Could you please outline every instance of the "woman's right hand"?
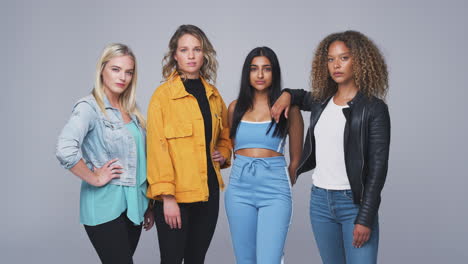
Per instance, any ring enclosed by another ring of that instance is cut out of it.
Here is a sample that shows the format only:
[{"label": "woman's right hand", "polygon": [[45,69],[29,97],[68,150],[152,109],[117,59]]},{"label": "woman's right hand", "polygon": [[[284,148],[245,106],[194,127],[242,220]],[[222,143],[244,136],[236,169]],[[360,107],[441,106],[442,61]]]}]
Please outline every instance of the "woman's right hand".
[{"label": "woman's right hand", "polygon": [[174,196],[170,195],[163,195],[163,208],[165,221],[171,228],[172,229],[176,228],[181,229],[182,225],[180,211],[180,209]]},{"label": "woman's right hand", "polygon": [[283,92],[279,98],[278,98],[274,104],[271,109],[271,114],[273,119],[278,123],[280,119],[280,117],[284,109],[284,114],[285,118],[288,118],[289,109],[291,104],[291,94],[287,92]]},{"label": "woman's right hand", "polygon": [[121,169],[124,169],[119,165],[111,165],[114,163],[119,159],[117,158],[114,159],[109,161],[100,168],[96,168],[95,166],[93,171],[95,176],[96,177],[92,177],[91,180],[90,184],[97,187],[100,187],[105,185],[113,179],[115,178],[119,178],[122,173]]}]

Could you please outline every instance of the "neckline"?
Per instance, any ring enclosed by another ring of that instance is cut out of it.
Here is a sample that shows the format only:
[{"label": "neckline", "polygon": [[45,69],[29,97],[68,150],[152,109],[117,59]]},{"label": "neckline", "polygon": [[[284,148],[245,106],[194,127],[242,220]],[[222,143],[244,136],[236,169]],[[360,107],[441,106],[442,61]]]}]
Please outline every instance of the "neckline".
[{"label": "neckline", "polygon": [[186,79],[185,80],[185,81],[190,82],[198,82],[202,80],[199,78],[192,79],[188,78]]},{"label": "neckline", "polygon": [[346,108],[350,106],[347,104],[343,105],[339,105],[334,102],[334,95],[331,99],[331,103],[336,107],[339,108]]},{"label": "neckline", "polygon": [[248,123],[258,124],[271,123],[271,120],[267,121],[253,121],[241,120],[241,122]]}]

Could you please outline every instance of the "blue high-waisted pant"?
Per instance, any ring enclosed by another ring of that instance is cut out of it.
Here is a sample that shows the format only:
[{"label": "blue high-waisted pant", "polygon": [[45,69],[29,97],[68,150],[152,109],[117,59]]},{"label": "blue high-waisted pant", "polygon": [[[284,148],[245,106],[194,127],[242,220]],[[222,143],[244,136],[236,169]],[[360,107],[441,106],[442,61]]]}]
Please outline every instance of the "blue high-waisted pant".
[{"label": "blue high-waisted pant", "polygon": [[353,239],[354,223],[359,211],[359,205],[353,204],[353,196],[351,190],[331,190],[323,189],[312,185],[310,205],[310,217],[315,239],[320,252],[323,264],[376,264],[377,262],[379,235],[378,216],[373,224],[370,239],[360,248],[356,248],[352,246]]},{"label": "blue high-waisted pant", "polygon": [[254,158],[237,155],[232,167],[229,184],[225,196],[225,203],[236,259],[238,264],[278,264],[282,261],[284,245],[289,227],[292,213],[291,186],[286,162],[284,157]]}]

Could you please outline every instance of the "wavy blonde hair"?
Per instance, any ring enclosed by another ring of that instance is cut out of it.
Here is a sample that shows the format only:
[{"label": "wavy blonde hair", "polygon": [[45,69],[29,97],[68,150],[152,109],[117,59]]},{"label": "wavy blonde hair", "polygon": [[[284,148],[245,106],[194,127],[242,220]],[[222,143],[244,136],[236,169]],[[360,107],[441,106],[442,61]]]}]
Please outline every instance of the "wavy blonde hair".
[{"label": "wavy blonde hair", "polygon": [[384,100],[388,90],[388,74],[386,62],[383,56],[377,47],[370,39],[360,32],[354,31],[346,31],[342,32],[330,34],[321,41],[316,50],[312,63],[311,77],[312,89],[312,96],[318,100],[323,100],[331,96],[336,92],[338,87],[336,82],[332,79],[328,71],[328,49],[331,44],[336,41],[342,41],[350,50],[353,61],[353,69],[355,84],[362,93],[369,97],[374,96]]},{"label": "wavy blonde hair", "polygon": [[178,45],[178,41],[183,35],[188,34],[192,35],[200,41],[202,47],[204,60],[203,61],[203,65],[200,70],[200,74],[203,78],[209,82],[216,83],[218,63],[216,57],[216,52],[213,47],[213,46],[205,34],[201,29],[196,26],[192,25],[180,25],[171,38],[168,45],[169,51],[165,55],[162,61],[162,75],[166,81],[173,77],[172,73],[175,71],[184,79],[186,80],[185,73],[178,69],[177,62],[174,58]]},{"label": "wavy blonde hair", "polygon": [[131,49],[126,45],[118,43],[113,43],[106,46],[103,51],[100,58],[97,63],[96,67],[95,82],[92,93],[96,101],[102,112],[106,115],[104,100],[105,97],[104,88],[102,77],[102,72],[107,64],[112,58],[122,56],[130,56],[134,62],[134,67],[133,76],[127,88],[119,97],[119,102],[123,112],[135,115],[143,128],[146,128],[146,122],[142,114],[136,104],[136,94],[137,72],[137,66],[136,59]]}]

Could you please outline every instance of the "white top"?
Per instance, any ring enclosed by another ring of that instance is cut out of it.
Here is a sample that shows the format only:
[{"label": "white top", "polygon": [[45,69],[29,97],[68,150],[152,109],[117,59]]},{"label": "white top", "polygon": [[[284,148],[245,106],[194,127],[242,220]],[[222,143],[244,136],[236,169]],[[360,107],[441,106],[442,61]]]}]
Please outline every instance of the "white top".
[{"label": "white top", "polygon": [[346,119],[342,110],[349,106],[339,106],[334,103],[334,98],[332,98],[323,111],[315,127],[314,131],[316,146],[316,167],[312,175],[312,180],[314,185],[321,188],[333,190],[342,190],[351,189],[347,175],[346,170],[344,154],[344,130]]}]

